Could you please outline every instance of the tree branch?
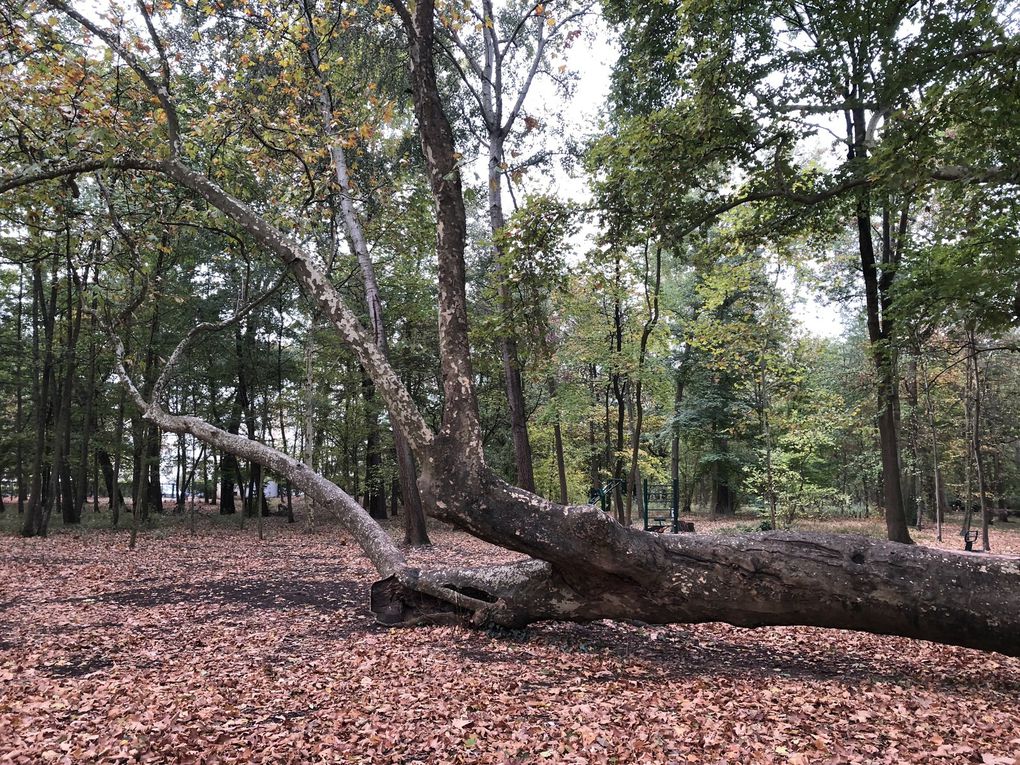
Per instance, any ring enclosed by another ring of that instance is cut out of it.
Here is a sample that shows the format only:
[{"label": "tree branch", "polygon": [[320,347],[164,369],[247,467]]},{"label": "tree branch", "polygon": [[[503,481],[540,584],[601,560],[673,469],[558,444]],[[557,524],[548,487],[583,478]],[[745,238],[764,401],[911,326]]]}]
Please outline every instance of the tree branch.
[{"label": "tree branch", "polygon": [[535,54],[528,72],[520,89],[516,100],[504,123],[500,128],[501,132],[505,135],[509,132],[521,109],[536,74],[544,58],[546,44],[545,31],[545,25],[539,20]]},{"label": "tree branch", "polygon": [[218,322],[202,322],[194,326],[178,344],[170,356],[154,385],[151,398],[158,406],[163,399],[165,391],[180,360],[187,349],[198,335],[222,330],[238,322],[264,303],[279,290],[286,279],[288,273],[285,269],[264,293],[254,300],[249,302],[226,319]]},{"label": "tree branch", "polygon": [[[181,145],[180,124],[176,108],[171,98],[168,88],[168,83],[158,83],[143,65],[139,58],[125,47],[113,33],[93,22],[75,10],[63,0],[45,0],[49,5],[73,19],[105,42],[108,47],[120,56],[139,77],[145,86],[157,99],[166,116],[171,159],[179,156]],[[157,45],[162,64],[166,64],[161,45]],[[169,79],[169,70],[168,65],[164,72],[165,76]],[[146,22],[152,30],[151,23],[146,13]]]},{"label": "tree branch", "polygon": [[136,170],[155,172],[162,172],[165,168],[163,163],[131,157],[118,157],[84,161],[54,166],[0,179],[0,193],[2,193],[49,180],[107,169]]},{"label": "tree branch", "polygon": [[948,165],[934,169],[930,174],[934,180],[966,183],[971,184],[1003,184],[1007,185],[1020,184],[1020,166],[1015,167],[1003,166],[984,168],[979,168],[957,165]]},{"label": "tree branch", "polygon": [[162,80],[162,84],[169,96],[170,91],[170,70],[168,61],[164,47],[161,40],[156,31],[147,8],[145,4],[144,0],[138,0],[137,5],[142,16],[150,38],[157,52],[160,62]]}]

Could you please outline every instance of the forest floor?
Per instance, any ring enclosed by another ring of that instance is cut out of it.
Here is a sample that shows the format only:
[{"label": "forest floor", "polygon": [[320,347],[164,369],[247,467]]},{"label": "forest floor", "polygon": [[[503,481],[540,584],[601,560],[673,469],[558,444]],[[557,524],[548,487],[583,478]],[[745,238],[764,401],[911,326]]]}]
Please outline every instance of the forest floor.
[{"label": "forest floor", "polygon": [[[104,516],[87,518],[89,528],[57,529],[47,540],[0,535],[0,762],[409,763],[904,763],[985,763],[1020,765],[1020,659],[918,641],[817,628],[738,629],[723,624],[653,627],[601,622],[585,625],[550,623],[507,634],[448,627],[389,629],[375,625],[365,606],[373,572],[355,547],[331,522],[321,521],[314,530],[268,518],[264,542],[233,518],[202,514],[194,537],[180,517],[164,517],[140,535],[136,551],[127,550],[127,531],[95,528]],[[416,563],[508,561],[514,555],[434,524],[435,548],[411,553]],[[1020,555],[1020,522],[993,528],[992,550]],[[882,535],[881,521],[875,519],[807,524],[814,528]],[[700,530],[735,532],[734,522],[695,520]],[[955,520],[943,546],[960,549]]]}]

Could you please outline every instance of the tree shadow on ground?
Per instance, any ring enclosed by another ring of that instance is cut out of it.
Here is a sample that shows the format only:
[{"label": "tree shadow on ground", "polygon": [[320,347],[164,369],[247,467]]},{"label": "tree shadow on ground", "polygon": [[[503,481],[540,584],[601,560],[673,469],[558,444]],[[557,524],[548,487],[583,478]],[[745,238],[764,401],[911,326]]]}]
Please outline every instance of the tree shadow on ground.
[{"label": "tree shadow on ground", "polygon": [[[64,600],[69,603],[95,601],[137,608],[148,608],[185,603],[199,603],[216,606],[240,606],[257,610],[287,610],[295,608],[310,608],[320,613],[332,613],[367,601],[367,583],[355,580],[332,579],[328,580],[312,579],[223,579],[212,581],[198,581],[186,584],[162,584],[121,590],[86,598],[69,598]],[[215,618],[217,614],[213,610],[207,618]]]},{"label": "tree shadow on ground", "polygon": [[451,646],[451,650],[468,662],[546,660],[526,650],[545,646],[575,654],[593,654],[612,657],[619,666],[615,671],[596,673],[586,679],[593,682],[647,681],[651,675],[658,679],[678,681],[695,676],[742,678],[752,677],[824,682],[837,681],[849,687],[886,683],[941,692],[965,693],[978,690],[1020,698],[1020,679],[984,669],[983,655],[976,652],[973,667],[960,668],[907,665],[873,653],[865,645],[847,650],[856,640],[839,631],[840,642],[825,640],[826,630],[817,630],[818,639],[809,645],[776,646],[773,641],[754,642],[751,630],[747,641],[709,634],[694,627],[673,626],[644,628],[612,623],[576,624],[564,623],[535,626],[527,630],[489,633],[489,641]]}]

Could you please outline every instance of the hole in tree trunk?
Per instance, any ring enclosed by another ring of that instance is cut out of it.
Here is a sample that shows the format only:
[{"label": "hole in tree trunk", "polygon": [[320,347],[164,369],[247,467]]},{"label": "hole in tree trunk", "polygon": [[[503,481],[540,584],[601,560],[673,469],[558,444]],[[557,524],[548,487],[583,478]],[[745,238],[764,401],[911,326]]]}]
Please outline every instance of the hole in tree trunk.
[{"label": "hole in tree trunk", "polygon": [[473,587],[467,586],[459,587],[452,584],[444,584],[445,588],[455,591],[464,596],[483,601],[487,603],[496,603],[498,599],[489,593]]}]

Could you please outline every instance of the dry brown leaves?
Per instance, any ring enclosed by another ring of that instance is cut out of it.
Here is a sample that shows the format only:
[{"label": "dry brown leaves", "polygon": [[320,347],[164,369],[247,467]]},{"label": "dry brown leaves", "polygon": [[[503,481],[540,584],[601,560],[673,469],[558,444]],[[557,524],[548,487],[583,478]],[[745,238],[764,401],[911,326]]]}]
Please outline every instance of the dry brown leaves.
[{"label": "dry brown leaves", "polygon": [[[58,535],[47,540],[0,539],[0,762],[405,763],[898,763],[902,762],[1020,764],[1020,660],[910,640],[810,628],[737,629],[723,625],[639,627],[611,623],[537,625],[522,633],[494,634],[457,628],[384,629],[375,625],[364,607],[373,572],[334,528],[307,533],[273,520],[268,541],[259,543],[251,533],[219,530],[191,538],[184,531],[143,537],[138,551],[127,552],[125,535],[97,532]],[[456,532],[437,530],[438,550],[414,554],[418,562],[507,559],[507,554]]]}]

